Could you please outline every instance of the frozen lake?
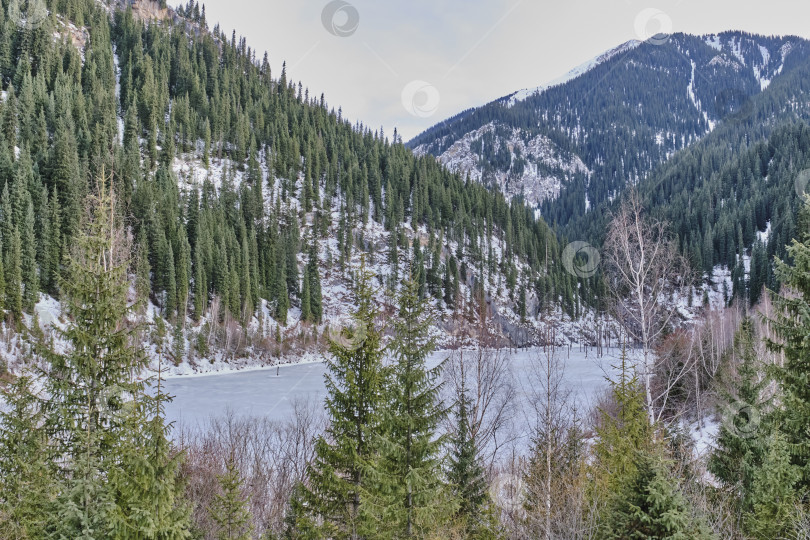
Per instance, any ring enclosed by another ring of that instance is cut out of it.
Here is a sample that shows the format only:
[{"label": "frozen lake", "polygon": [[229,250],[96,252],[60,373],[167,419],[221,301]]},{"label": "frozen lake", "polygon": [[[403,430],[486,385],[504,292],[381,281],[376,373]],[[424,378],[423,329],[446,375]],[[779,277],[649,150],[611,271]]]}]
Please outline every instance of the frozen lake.
[{"label": "frozen lake", "polygon": [[[205,422],[208,418],[223,415],[227,410],[239,415],[262,415],[275,420],[289,418],[295,400],[310,399],[322,403],[325,395],[324,379],[325,365],[321,362],[313,363],[285,365],[241,372],[174,377],[164,381],[164,389],[175,398],[166,407],[167,420],[190,428]],[[606,373],[617,363],[618,351],[606,349],[601,358],[597,358],[596,350],[591,348],[586,352],[574,346],[569,353],[567,348],[558,348],[558,357],[564,367],[563,376],[565,385],[570,391],[581,415],[589,409],[598,393],[607,386]],[[516,404],[514,415],[527,414],[527,398],[537,392],[538,364],[543,349],[523,349],[505,353],[513,382],[512,386]],[[433,353],[427,365],[434,366],[450,355],[451,351]]]}]

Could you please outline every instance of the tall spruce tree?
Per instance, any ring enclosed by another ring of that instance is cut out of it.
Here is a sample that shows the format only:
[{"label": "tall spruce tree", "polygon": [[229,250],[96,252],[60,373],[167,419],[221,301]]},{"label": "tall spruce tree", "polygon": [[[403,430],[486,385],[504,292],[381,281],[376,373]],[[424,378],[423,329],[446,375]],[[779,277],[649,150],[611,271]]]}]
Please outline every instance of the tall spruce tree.
[{"label": "tall spruce tree", "polygon": [[320,272],[318,258],[318,246],[317,239],[313,233],[310,243],[307,264],[305,271],[305,275],[304,279],[308,282],[309,308],[313,321],[320,324],[322,320],[323,312],[322,292],[320,278]]},{"label": "tall spruce tree", "polygon": [[6,284],[4,264],[2,254],[2,241],[0,241],[0,310],[5,310],[6,306]]},{"label": "tall spruce tree", "polygon": [[810,492],[810,430],[807,425],[810,414],[810,325],[810,199],[806,199],[799,215],[798,239],[794,239],[787,249],[788,254],[792,259],[792,265],[776,258],[776,271],[785,292],[772,294],[777,315],[769,321],[779,340],[768,340],[770,348],[783,354],[784,362],[773,370],[780,387],[782,406],[776,417],[789,449],[792,464],[798,466],[801,476],[799,487],[805,493]]},{"label": "tall spruce tree", "polygon": [[177,540],[192,538],[189,531],[191,509],[184,497],[184,481],[180,474],[183,454],[175,449],[169,439],[172,425],[166,422],[164,405],[169,398],[162,390],[159,372],[156,381],[149,381],[154,390],[136,395],[126,405],[121,420],[122,436],[115,450],[118,465],[107,472],[107,479],[115,498],[115,511],[113,515],[113,536],[122,540],[129,538],[159,538]]},{"label": "tall spruce tree", "polygon": [[374,297],[373,274],[367,270],[364,259],[357,273],[353,294],[353,327],[342,330],[330,343],[325,380],[327,395],[325,402],[329,425],[325,434],[316,438],[314,459],[309,468],[309,485],[304,496],[309,512],[309,523],[320,522],[323,536],[333,538],[359,538],[361,533],[367,530],[368,520],[361,510],[364,491],[368,489],[370,480],[366,475],[377,452],[375,443],[380,429],[380,404],[383,394],[384,372],[382,361],[381,329],[378,322],[379,311]]},{"label": "tall spruce tree", "polygon": [[30,200],[27,203],[21,226],[21,276],[24,287],[22,300],[23,306],[28,310],[32,310],[38,299],[39,285],[39,279],[37,270],[36,251],[37,244],[35,234],[35,222],[33,206]]},{"label": "tall spruce tree", "polygon": [[6,272],[6,284],[5,307],[17,322],[22,321],[22,312],[23,308],[21,254],[22,251],[21,240],[18,228],[14,226],[10,240],[10,245],[6,260],[5,268]]},{"label": "tall spruce tree", "polygon": [[767,437],[762,466],[756,469],[749,495],[751,503],[749,512],[744,515],[745,530],[754,538],[760,540],[780,538],[800,538],[796,531],[791,530],[791,519],[800,503],[800,496],[795,487],[801,479],[801,469],[791,462],[791,453],[784,434],[778,431]]},{"label": "tall spruce tree", "polygon": [[[132,309],[127,300],[130,249],[118,217],[114,195],[101,179],[96,193],[88,198],[89,209],[69,257],[66,275],[61,284],[62,299],[70,324],[58,334],[68,344],[65,352],[56,351],[49,342],[40,348],[51,365],[46,385],[48,419],[63,470],[59,496],[47,518],[52,536],[70,538],[187,538],[188,523],[179,512],[160,511],[175,507],[179,486],[176,480],[176,468],[163,467],[167,454],[163,429],[144,429],[144,416],[134,416],[146,399],[144,384],[133,376],[145,367],[147,357],[137,344],[137,328],[129,319]],[[148,458],[131,450],[133,444],[143,444],[152,441],[163,446],[163,451]],[[160,469],[158,474],[145,474],[143,460]],[[148,519],[143,516],[144,508],[150,512]],[[116,481],[123,474],[126,482]],[[127,489],[141,490],[135,494]]]},{"label": "tall spruce tree", "polygon": [[623,346],[620,365],[614,367],[619,369],[619,380],[611,381],[612,393],[616,405],[615,410],[599,409],[599,422],[596,428],[597,438],[594,447],[594,458],[591,465],[593,482],[591,497],[595,500],[603,500],[609,499],[624,488],[625,484],[635,477],[639,455],[649,454],[653,449],[653,428],[647,419],[645,403],[644,390],[636,374],[632,372],[627,364],[627,351]]},{"label": "tall spruce tree", "polygon": [[32,376],[24,374],[0,389],[0,396],[6,404],[0,412],[0,497],[0,517],[4,537],[25,539],[46,537],[47,513],[56,495],[56,468],[45,428],[46,419],[40,397],[35,393]]},{"label": "tall spruce tree", "polygon": [[475,440],[470,431],[469,418],[470,403],[462,377],[462,383],[456,406],[456,428],[451,437],[450,452],[446,475],[458,507],[454,519],[467,535],[473,538],[479,538],[486,529],[487,517],[487,507],[490,501],[484,469],[480,462],[479,452]]},{"label": "tall spruce tree", "polygon": [[308,277],[308,272],[305,273],[302,286],[301,301],[301,320],[305,321],[309,321],[313,318],[311,310],[310,284]]},{"label": "tall spruce tree", "polygon": [[435,347],[435,339],[429,334],[434,321],[425,302],[418,297],[418,285],[411,279],[402,283],[398,296],[399,314],[394,324],[394,339],[390,347],[394,360],[392,372],[385,390],[385,399],[381,414],[381,434],[379,438],[379,454],[373,463],[374,474],[368,493],[373,502],[366,507],[373,518],[374,531],[382,531],[394,538],[425,538],[450,516],[452,508],[441,480],[441,466],[440,451],[445,439],[436,433],[444,413],[439,401],[439,386],[437,382],[441,367],[427,369],[424,362]]},{"label": "tall spruce tree", "polygon": [[149,262],[149,252],[145,234],[142,232],[138,238],[136,250],[135,275],[136,309],[144,314],[148,305],[151,286],[151,268]]}]

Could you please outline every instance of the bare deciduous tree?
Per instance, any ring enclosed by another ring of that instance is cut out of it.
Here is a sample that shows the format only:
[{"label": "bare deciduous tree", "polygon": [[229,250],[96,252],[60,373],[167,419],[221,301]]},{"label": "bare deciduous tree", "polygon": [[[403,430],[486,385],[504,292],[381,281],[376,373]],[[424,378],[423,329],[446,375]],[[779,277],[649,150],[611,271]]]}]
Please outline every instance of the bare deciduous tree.
[{"label": "bare deciduous tree", "polygon": [[514,387],[508,354],[502,350],[479,346],[472,350],[459,349],[453,352],[447,362],[443,373],[446,391],[452,393],[444,399],[447,404],[460,399],[462,387],[466,388],[466,393],[470,403],[469,420],[469,433],[490,468],[496,460],[499,451],[516,440],[513,429],[514,409]]},{"label": "bare deciduous tree", "polygon": [[613,313],[628,335],[641,347],[642,357],[640,371],[644,385],[649,420],[652,424],[656,419],[655,411],[656,403],[652,388],[652,378],[655,372],[655,358],[653,348],[666,330],[674,320],[678,312],[678,304],[691,294],[692,274],[689,264],[679,252],[677,244],[668,234],[666,223],[645,215],[639,195],[635,191],[631,191],[611,221],[605,242],[604,257],[606,278],[613,297]]},{"label": "bare deciduous tree", "polygon": [[244,484],[245,495],[249,498],[255,531],[275,537],[282,533],[284,516],[296,483],[305,481],[306,468],[313,456],[313,441],[316,434],[322,432],[325,424],[322,408],[315,401],[300,400],[293,402],[293,411],[290,418],[279,423],[262,417],[239,417],[230,412],[219,418],[213,418],[197,429],[181,429],[177,443],[185,452],[183,475],[187,485],[187,495],[194,507],[192,518],[196,529],[205,533],[213,529],[208,510],[219,489],[217,475],[222,474],[227,457],[233,455]]},{"label": "bare deciduous tree", "polygon": [[532,448],[529,459],[524,461],[525,502],[523,506],[525,514],[520,524],[521,537],[550,539],[563,538],[582,538],[586,535],[588,510],[585,493],[585,445],[577,416],[574,394],[565,379],[565,363],[562,352],[555,346],[556,336],[553,330],[548,337],[548,344],[537,350],[537,354],[532,360],[523,383],[526,400],[526,423],[531,426]]}]

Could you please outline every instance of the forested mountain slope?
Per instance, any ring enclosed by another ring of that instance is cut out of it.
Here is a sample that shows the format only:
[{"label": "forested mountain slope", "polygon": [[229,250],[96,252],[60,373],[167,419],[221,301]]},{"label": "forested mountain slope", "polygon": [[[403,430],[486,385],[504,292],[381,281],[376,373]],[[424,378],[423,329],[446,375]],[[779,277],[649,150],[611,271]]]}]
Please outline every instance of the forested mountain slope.
[{"label": "forested mountain slope", "polygon": [[[710,284],[718,266],[726,267],[731,274],[726,298],[744,297],[753,305],[760,299],[763,284],[778,291],[779,283],[773,269],[773,257],[787,258],[785,247],[797,234],[796,214],[802,203],[810,177],[808,155],[808,119],[810,62],[804,61],[773,81],[765,91],[749,99],[739,111],[717,125],[710,134],[653,169],[636,184],[650,213],[668,222],[695,269],[702,273]],[[547,215],[566,235],[599,244],[604,236],[604,230],[617,203],[615,199],[591,206],[587,212],[566,214],[561,203],[554,210],[565,216],[559,221]],[[553,211],[555,203],[547,203],[544,207]]]},{"label": "forested mountain slope", "polygon": [[[594,297],[591,283],[564,271],[555,235],[531,210],[443,168],[431,157],[416,157],[400,143],[359,124],[351,125],[321,97],[288,80],[285,71],[272,76],[267,54],[260,60],[244,39],[225,35],[218,26],[208,30],[204,9],[194,2],[175,11],[151,2],[108,5],[88,0],[50,2],[46,18],[21,20],[4,0],[0,23],[0,73],[2,77],[0,152],[0,240],[2,244],[0,299],[10,329],[20,329],[35,315],[59,321],[59,314],[35,307],[45,293],[58,301],[65,260],[77,231],[86,195],[101,177],[116,189],[137,256],[130,271],[143,312],[160,316],[159,343],[171,341],[174,361],[273,356],[318,345],[329,324],[339,325],[348,311],[345,291],[352,278],[351,267],[363,258],[378,273],[381,301],[396,285],[410,259],[416,260],[421,295],[432,297],[448,329],[463,317],[451,317],[461,298],[474,301],[515,326],[536,314],[543,300],[576,318]],[[9,359],[22,351],[8,347]]]},{"label": "forested mountain slope", "polygon": [[[550,222],[563,226],[585,213],[588,208],[614,198],[628,183],[636,183],[679,151],[689,147],[723,124],[742,123],[759,124],[788,110],[794,115],[806,116],[806,100],[783,101],[782,90],[775,91],[776,83],[807,64],[810,47],[806,40],[796,37],[767,37],[729,31],[718,35],[700,36],[677,34],[644,42],[630,41],[576,70],[560,84],[508,95],[484,106],[464,112],[429,129],[407,144],[419,153],[431,153],[453,169],[500,188],[510,195],[524,195],[530,204],[541,204],[543,216]],[[752,116],[754,100],[768,105]]]}]

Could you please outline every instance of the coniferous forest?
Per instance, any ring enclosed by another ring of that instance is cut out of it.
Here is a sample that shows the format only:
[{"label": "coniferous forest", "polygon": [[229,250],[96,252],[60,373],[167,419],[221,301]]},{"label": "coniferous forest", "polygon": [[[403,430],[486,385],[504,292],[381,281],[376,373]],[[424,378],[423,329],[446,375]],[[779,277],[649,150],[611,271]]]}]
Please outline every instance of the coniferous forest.
[{"label": "coniferous forest", "polygon": [[[795,40],[795,57],[765,94],[742,98],[746,118],[724,111],[696,117],[681,101],[637,116],[629,107],[562,106],[560,96],[613,100],[617,95],[584,92],[592,73],[508,107],[504,99],[451,118],[410,141],[344,118],[340,107],[270,67],[270,58],[207,20],[204,6],[193,1],[177,8],[149,0],[2,0],[0,23],[0,539],[553,539],[810,538],[810,199],[805,195],[810,137],[802,106],[778,107],[778,97],[806,96],[807,46]],[[285,364],[314,358],[324,363],[324,398],[293,400],[288,418],[224,413],[193,426],[172,420],[169,378],[183,374]],[[567,155],[585,155],[588,171],[568,178],[555,199],[536,204],[441,164],[433,155],[486,121],[501,125],[471,144],[485,170],[522,172],[533,156],[514,156],[506,146],[507,126],[547,136]],[[604,386],[594,391],[592,403],[579,402],[566,377],[573,358],[600,358]],[[673,77],[689,68],[677,57],[642,42],[632,60],[669,66]],[[618,69],[631,99],[650,99],[636,77]],[[706,65],[712,57],[694,36],[678,35],[674,42],[702,52],[694,60]],[[662,124],[679,133],[656,146],[644,138]],[[591,136],[574,144],[566,138],[574,122]],[[625,160],[614,139],[622,135],[635,160]],[[720,68],[714,86],[726,86],[733,74]],[[605,108],[614,111],[614,125],[600,125]],[[768,37],[768,47],[781,48],[786,40]],[[537,123],[538,109],[558,113]]]}]

